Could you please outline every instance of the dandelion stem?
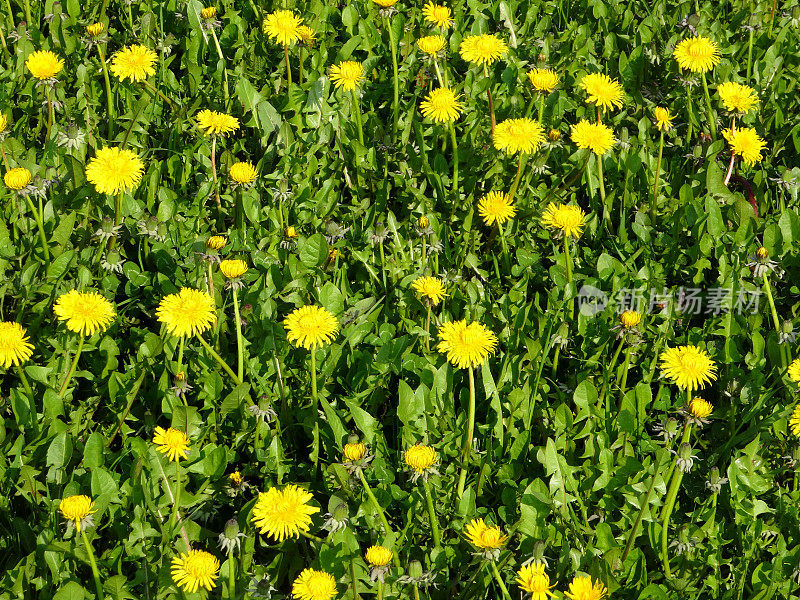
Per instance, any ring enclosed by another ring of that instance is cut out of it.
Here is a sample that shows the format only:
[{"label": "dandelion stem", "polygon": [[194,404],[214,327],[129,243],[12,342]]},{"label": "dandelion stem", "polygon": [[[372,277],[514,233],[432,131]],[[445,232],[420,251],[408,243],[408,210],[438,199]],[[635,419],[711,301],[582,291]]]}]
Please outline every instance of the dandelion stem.
[{"label": "dandelion stem", "polygon": [[182,372],[183,363],[183,359],[185,344],[186,337],[182,336],[179,338],[178,353],[178,357],[177,361],[178,365],[176,374]]},{"label": "dandelion stem", "polygon": [[393,83],[394,87],[393,108],[392,137],[393,142],[395,141],[398,122],[399,98],[398,62],[397,61],[396,44],[392,27],[391,17],[386,20],[389,35],[393,72]]},{"label": "dandelion stem", "polygon": [[[223,91],[226,111],[229,103],[229,90],[227,72],[226,62],[215,31],[213,27],[211,29],[211,34],[215,44],[220,59],[223,63]],[[287,70],[288,68],[288,61],[287,63]]]},{"label": "dandelion stem", "polygon": [[654,178],[653,194],[651,199],[650,210],[650,217],[651,225],[654,225],[657,213],[658,196],[658,192],[660,180],[660,174],[664,142],[664,132],[663,128],[660,132],[659,146],[657,162]]},{"label": "dandelion stem", "polygon": [[358,129],[358,139],[362,146],[364,145],[364,139],[362,118],[360,104],[358,99],[357,90],[355,87],[352,91],[352,96],[354,104],[354,112]]},{"label": "dandelion stem", "polygon": [[[778,335],[779,341],[782,334],[780,322],[777,313],[771,287],[770,283],[767,276],[766,270],[762,275],[763,284],[763,288],[768,300],[776,333]],[[784,372],[787,368],[787,363],[782,345],[779,346],[780,351],[781,365]]]},{"label": "dandelion stem", "polygon": [[115,120],[114,111],[114,99],[112,92],[106,59],[105,49],[102,44],[98,44],[98,51],[102,68],[106,93],[107,104],[108,136],[108,141],[113,141],[114,137],[114,131],[113,129]]},{"label": "dandelion stem", "polygon": [[518,186],[522,173],[528,161],[529,155],[524,153],[519,156],[517,171],[515,178],[509,192],[509,201],[513,202]]},{"label": "dandelion stem", "polygon": [[489,561],[490,566],[494,577],[496,581],[500,587],[503,593],[504,598],[508,600],[511,598],[508,589],[503,581],[501,576],[494,561]]},{"label": "dandelion stem", "polygon": [[538,120],[540,124],[542,123],[545,103],[545,95],[541,92],[538,107]]},{"label": "dandelion stem", "polygon": [[49,140],[52,127],[54,119],[54,112],[53,103],[51,97],[51,89],[49,85],[45,87],[45,93],[46,99],[48,106],[48,116],[45,141],[45,145]]},{"label": "dandelion stem", "polygon": [[228,596],[229,600],[235,600],[236,596],[235,574],[236,570],[235,559],[233,550],[232,546],[229,551],[228,557],[229,575]]},{"label": "dandelion stem", "polygon": [[597,163],[598,171],[599,187],[601,199],[603,206],[603,213],[604,219],[607,212],[605,206],[606,194],[604,184],[604,177],[603,172],[602,157],[600,154],[596,154]]},{"label": "dandelion stem", "polygon": [[712,109],[710,97],[705,73],[701,73],[701,77],[703,85],[706,104],[708,112],[708,120],[711,131],[712,139],[714,142],[717,138],[716,121],[715,114]]},{"label": "dandelion stem", "polygon": [[216,204],[217,206],[218,228],[221,228],[222,220],[222,211],[216,169],[216,135],[212,135],[211,163],[212,169],[213,184]]},{"label": "dandelion stem", "polygon": [[604,373],[604,379],[599,398],[599,406],[603,406],[609,379],[615,367],[624,342],[624,337],[621,337],[609,366]]},{"label": "dandelion stem", "polygon": [[497,224],[501,240],[502,251],[506,268],[510,270],[508,251],[506,239],[504,231],[502,224],[498,220]]},{"label": "dandelion stem", "polygon": [[25,198],[32,213],[38,229],[42,248],[43,257],[46,263],[50,263],[50,256],[43,221],[43,215],[35,207],[29,195],[26,195]]},{"label": "dandelion stem", "polygon": [[181,522],[179,514],[179,510],[182,484],[181,481],[181,469],[179,461],[175,461],[176,469],[175,494],[173,505],[173,511],[172,518],[174,525],[172,526],[177,526]]},{"label": "dandelion stem", "polygon": [[208,290],[213,300],[215,294],[215,290],[214,286],[213,279],[212,263],[210,261],[207,266],[207,276]]},{"label": "dandelion stem", "polygon": [[460,196],[458,187],[459,173],[459,159],[457,138],[456,137],[454,124],[451,121],[450,126],[450,130],[453,149],[453,176],[452,189],[455,194],[455,200],[458,200]]},{"label": "dandelion stem", "polygon": [[[669,558],[667,554],[668,544],[669,523],[683,476],[683,471],[677,467],[678,455],[676,455],[671,471],[671,481],[662,513],[661,550],[661,555],[664,572],[667,578],[671,578],[672,574],[669,565]],[[680,443],[678,446],[679,452],[681,446],[688,441],[691,434],[692,428],[691,422],[687,422],[685,426],[683,435]],[[687,390],[687,406],[691,401],[691,391]]]},{"label": "dandelion stem", "polygon": [[[493,100],[491,92],[491,81],[488,81],[489,85],[487,87],[487,91],[488,105],[490,114],[491,130],[493,136],[496,124]],[[487,80],[489,79],[488,66],[484,62],[484,73]]]},{"label": "dandelion stem", "polygon": [[349,564],[350,576],[351,580],[351,584],[353,592],[353,596],[354,600],[360,600],[360,597],[357,591],[357,582],[355,574],[354,563],[353,559],[350,559]]},{"label": "dandelion stem", "polygon": [[654,488],[658,475],[661,470],[662,466],[660,463],[656,463],[654,472],[648,489],[643,500],[635,523],[630,533],[626,544],[625,549],[620,561],[620,565],[623,566],[632,547],[633,543],[637,536],[639,528],[643,519],[645,509],[648,507],[650,497]]},{"label": "dandelion stem", "polygon": [[383,244],[381,241],[378,245],[379,245],[379,252],[381,260],[381,267],[382,279],[383,285],[385,290],[388,290],[387,285],[386,271],[385,264],[385,254]]},{"label": "dandelion stem", "polygon": [[[24,0],[24,8],[27,24],[27,28],[30,29],[33,27],[33,22],[31,13],[29,0]],[[774,8],[773,13],[774,15]]]},{"label": "dandelion stem", "polygon": [[772,33],[775,13],[776,13],[776,8],[777,0],[773,0],[772,5],[770,16],[770,20],[768,33],[768,37],[771,38],[772,37]]},{"label": "dandelion stem", "polygon": [[81,528],[81,534],[89,559],[95,585],[98,600],[104,600],[103,588],[100,580],[100,576],[93,550],[86,535],[85,528]]},{"label": "dandelion stem", "polygon": [[460,499],[463,495],[466,480],[469,458],[471,453],[472,441],[474,432],[475,412],[475,387],[473,366],[468,366],[469,392],[469,401],[467,421],[467,427],[463,445],[461,461],[462,462],[457,489],[457,497]]},{"label": "dandelion stem", "polygon": [[243,381],[243,371],[244,367],[243,362],[243,348],[244,344],[243,340],[238,297],[238,292],[235,286],[233,289],[233,295],[234,305],[235,321],[237,340],[237,374],[239,379]]},{"label": "dandelion stem", "polygon": [[314,535],[301,530],[300,533],[306,538],[312,541],[319,543],[324,543],[327,541],[326,540]]},{"label": "dandelion stem", "polygon": [[383,582],[379,581],[378,580],[377,600],[384,600],[384,586]]},{"label": "dandelion stem", "polygon": [[424,275],[427,263],[426,235],[422,235],[422,241],[421,264],[421,269]]},{"label": "dandelion stem", "polygon": [[693,134],[694,117],[692,100],[691,87],[687,85],[686,87],[687,95],[687,101],[688,123],[687,133],[686,140],[687,144],[691,142],[692,132]]},{"label": "dandelion stem", "polygon": [[425,328],[426,336],[425,340],[426,346],[426,350],[430,352],[430,328],[431,310],[432,310],[430,301],[428,301],[427,312],[425,324]]},{"label": "dandelion stem", "polygon": [[289,60],[288,47],[287,45],[284,45],[284,50],[286,69],[287,81],[287,85],[290,86],[292,85],[292,79]]},{"label": "dandelion stem", "polygon": [[197,338],[206,350],[227,373],[236,385],[240,385],[242,382],[233,371],[229,365],[215,352],[202,336],[198,335]]},{"label": "dandelion stem", "polygon": [[21,381],[27,393],[32,400],[34,396],[32,389],[21,365],[17,364],[16,367]]},{"label": "dandelion stem", "polygon": [[445,84],[438,63],[438,62],[434,57],[433,63],[434,65],[437,78],[441,87],[445,87]]},{"label": "dandelion stem", "polygon": [[61,399],[66,391],[68,385],[72,379],[77,366],[78,361],[80,357],[84,343],[84,335],[81,334],[77,351],[75,355],[69,370],[60,387],[58,394]]},{"label": "dandelion stem", "polygon": [[[752,63],[752,55],[754,36],[754,27],[751,26],[749,29],[748,52],[747,61],[746,80],[744,81],[748,84],[750,83]],[[752,15],[753,13],[753,5],[752,0],[750,0],[749,5],[749,14]]]},{"label": "dandelion stem", "polygon": [[171,100],[155,87],[146,79],[141,82],[165,102],[168,104],[171,110],[174,110],[174,106]]},{"label": "dandelion stem", "polygon": [[[564,235],[564,246],[565,260],[567,275],[567,283],[570,288],[573,281],[572,264],[572,260],[570,250],[569,239],[569,235]],[[568,309],[568,319],[571,323],[574,315],[574,304],[573,299],[570,299]]]},{"label": "dandelion stem", "polygon": [[[362,469],[358,469],[360,479],[365,492],[375,507],[381,522],[385,530],[385,536],[389,536],[393,534],[393,531],[387,520],[383,509],[374,495],[366,479]],[[393,562],[399,569],[400,565],[397,553],[393,551]]]},{"label": "dandelion stem", "polygon": [[436,549],[441,548],[441,539],[438,521],[436,516],[434,504],[429,482],[425,476],[423,476],[423,485],[425,493],[427,506],[435,548]]}]

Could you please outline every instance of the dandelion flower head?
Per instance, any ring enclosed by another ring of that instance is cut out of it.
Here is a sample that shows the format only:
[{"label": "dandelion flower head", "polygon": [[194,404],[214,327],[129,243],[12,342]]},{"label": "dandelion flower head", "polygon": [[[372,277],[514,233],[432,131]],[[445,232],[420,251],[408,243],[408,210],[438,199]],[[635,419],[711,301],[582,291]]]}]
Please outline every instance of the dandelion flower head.
[{"label": "dandelion flower head", "polygon": [[297,16],[291,10],[280,10],[271,13],[264,18],[263,25],[263,32],[273,39],[276,43],[287,46],[300,39],[300,33],[298,29],[303,23],[303,19]]},{"label": "dandelion flower head", "polygon": [[424,117],[428,117],[439,123],[451,122],[456,120],[459,116],[463,108],[462,103],[458,101],[458,97],[452,89],[446,87],[442,87],[433,90],[428,94],[425,100],[421,102],[420,107],[422,113]]},{"label": "dandelion flower head", "polygon": [[389,564],[393,557],[393,552],[384,546],[374,545],[367,549],[365,556],[366,562],[373,566],[383,567]]},{"label": "dandelion flower head", "polygon": [[655,107],[654,114],[656,125],[659,130],[666,131],[672,127],[672,121],[675,116],[671,116],[669,110],[664,107]]},{"label": "dandelion flower head", "polygon": [[238,259],[232,260],[224,260],[220,262],[220,270],[227,279],[235,279],[242,276],[248,271],[248,266],[245,261]]},{"label": "dandelion flower head", "polygon": [[417,47],[426,54],[431,55],[436,55],[445,47],[445,39],[440,35],[424,36],[417,40]]},{"label": "dandelion flower head", "polygon": [[319,508],[307,503],[314,497],[309,492],[295,485],[289,485],[282,489],[271,488],[266,492],[260,493],[253,509],[251,519],[260,533],[270,536],[279,542],[291,537],[299,537],[301,532],[308,532],[311,522],[311,515],[319,512]]},{"label": "dandelion flower head", "polygon": [[709,416],[713,411],[713,405],[709,402],[701,398],[692,398],[689,404],[689,411],[694,418],[703,419]]},{"label": "dandelion flower head", "polygon": [[28,342],[28,337],[26,334],[26,329],[16,322],[0,322],[0,365],[6,368],[13,365],[17,366],[27,361],[32,355],[33,345]]},{"label": "dandelion flower head", "polygon": [[761,152],[766,148],[766,142],[759,136],[754,128],[739,128],[734,130],[725,128],[722,132],[723,137],[728,141],[733,154],[741,156],[744,162],[748,165],[752,165],[762,160]]},{"label": "dandelion flower head", "polygon": [[800,402],[795,408],[789,420],[789,428],[794,435],[800,437]]},{"label": "dandelion flower head", "polygon": [[330,68],[330,77],[336,88],[340,88],[350,92],[360,85],[364,78],[363,66],[360,62],[354,61],[344,61]]},{"label": "dandelion flower head", "polygon": [[292,588],[292,596],[298,600],[329,600],[335,597],[338,592],[335,578],[327,572],[306,568],[300,574],[293,583]]},{"label": "dandelion flower head", "polygon": [[613,107],[621,108],[624,94],[623,88],[618,81],[604,74],[599,73],[595,73],[584,76],[579,85],[587,93],[587,101],[597,106],[601,107],[604,111]]},{"label": "dandelion flower head", "polygon": [[78,533],[87,526],[92,524],[91,515],[97,511],[94,508],[94,503],[90,497],[85,495],[75,495],[62,499],[59,505],[59,510],[67,521],[73,522]]},{"label": "dandelion flower head", "polygon": [[519,152],[530,154],[536,152],[544,141],[545,137],[543,127],[538,121],[527,118],[512,118],[497,124],[494,131],[493,140],[496,149],[504,151],[508,154],[513,154]]},{"label": "dandelion flower head", "polygon": [[693,345],[687,345],[668,349],[661,353],[660,358],[662,371],[665,377],[680,388],[690,391],[704,388],[706,384],[717,379],[715,363],[705,351]]},{"label": "dandelion flower head", "polygon": [[137,187],[141,180],[144,172],[144,166],[142,161],[133,151],[116,147],[106,147],[98,150],[94,158],[89,161],[85,169],[87,180],[94,185],[98,193],[114,196]]},{"label": "dandelion flower head", "polygon": [[32,174],[27,168],[21,167],[17,167],[9,170],[4,174],[4,182],[8,188],[17,191],[24,189],[29,185],[32,179]]},{"label": "dandelion flower head", "polygon": [[88,34],[93,37],[97,37],[101,35],[105,29],[103,22],[97,22],[87,26],[86,29]]},{"label": "dandelion flower head", "polygon": [[197,113],[196,117],[198,124],[205,134],[209,135],[213,134],[226,135],[239,129],[239,122],[237,118],[221,112],[205,109]]},{"label": "dandelion flower head", "polygon": [[426,21],[443,30],[447,29],[452,25],[451,10],[446,6],[434,4],[431,0],[425,4],[422,10],[422,13]]},{"label": "dandelion flower head", "polygon": [[344,458],[348,461],[357,461],[362,459],[366,453],[366,447],[363,443],[357,442],[355,443],[348,443],[344,446],[343,451]]},{"label": "dandelion flower head", "polygon": [[338,322],[333,314],[323,307],[308,305],[294,310],[285,319],[284,326],[287,331],[287,337],[289,341],[307,349],[312,349],[325,344],[331,343],[339,329]]},{"label": "dandelion flower head", "polygon": [[439,343],[436,348],[446,355],[448,362],[458,368],[476,367],[485,362],[488,357],[494,354],[498,341],[494,333],[485,327],[482,323],[474,322],[468,324],[465,320],[442,323],[438,330]]},{"label": "dandelion flower head", "polygon": [[569,205],[551,203],[546,207],[541,220],[542,224],[552,229],[556,230],[561,234],[569,237],[578,238],[581,234],[586,221],[586,214],[580,207]]},{"label": "dandelion flower head", "polygon": [[741,114],[749,112],[758,102],[758,97],[755,91],[752,87],[734,82],[724,82],[717,87],[717,93],[721,100],[724,107],[729,111]]},{"label": "dandelion flower head", "polygon": [[194,593],[201,587],[209,591],[215,587],[220,565],[219,560],[211,554],[205,551],[195,549],[172,559],[171,573],[174,583],[185,592]]},{"label": "dandelion flower head", "polygon": [[612,129],[603,123],[595,123],[583,119],[571,127],[571,139],[580,149],[588,149],[600,156],[604,155],[610,149],[615,145],[616,139]]},{"label": "dandelion flower head", "polygon": [[559,76],[554,70],[545,68],[534,68],[526,74],[531,84],[536,91],[549,93],[553,91],[559,82]]},{"label": "dandelion flower head", "polygon": [[482,198],[478,204],[478,210],[479,214],[484,220],[485,224],[490,226],[496,223],[501,225],[516,215],[517,210],[508,194],[496,191],[491,191]]},{"label": "dandelion flower head", "polygon": [[97,332],[104,332],[112,321],[115,315],[115,311],[112,304],[97,292],[80,292],[72,290],[58,297],[54,306],[54,311],[59,321],[64,321],[68,330],[77,333],[90,336]]},{"label": "dandelion flower head", "polygon": [[64,60],[50,50],[40,50],[32,52],[27,58],[25,64],[28,69],[34,77],[40,80],[46,80],[54,77],[64,68]]},{"label": "dandelion flower head", "polygon": [[423,276],[416,279],[411,286],[417,294],[428,301],[434,306],[438,305],[444,298],[448,296],[444,282],[440,278],[427,276]]},{"label": "dandelion flower head", "polygon": [[466,525],[465,534],[470,543],[476,547],[485,550],[498,549],[504,545],[508,536],[503,534],[499,526],[488,526],[481,517],[480,519],[475,519]]},{"label": "dandelion flower head", "polygon": [[569,586],[569,591],[563,594],[571,600],[601,600],[607,596],[607,588],[599,581],[593,582],[590,576],[575,576]]},{"label": "dandelion flower head", "polygon": [[256,169],[252,163],[248,162],[236,162],[230,167],[229,174],[232,180],[239,184],[246,185],[250,184],[256,179],[258,174]]},{"label": "dandelion flower head", "polygon": [[155,74],[155,68],[154,66],[157,61],[157,56],[154,51],[142,45],[131,45],[115,53],[111,62],[111,71],[118,79],[123,80],[127,79],[133,82],[143,81],[149,76]]},{"label": "dandelion flower head", "polygon": [[550,591],[550,581],[549,577],[545,572],[545,565],[540,563],[534,563],[523,566],[517,573],[516,581],[522,590],[532,595],[530,600],[547,600],[549,596],[554,596]]},{"label": "dandelion flower head", "polygon": [[677,44],[673,52],[673,56],[678,63],[680,69],[684,69],[689,70],[695,73],[704,73],[710,70],[719,63],[720,59],[719,47],[717,43],[707,37],[699,36],[684,39]]},{"label": "dandelion flower head", "polygon": [[490,65],[507,53],[508,47],[506,43],[494,34],[481,34],[479,35],[469,35],[465,37],[460,46],[460,54],[463,59],[469,62],[481,65]]},{"label": "dandelion flower head", "polygon": [[165,430],[162,427],[156,426],[154,432],[153,442],[156,446],[157,451],[166,455],[173,462],[177,462],[181,459],[186,459],[189,451],[189,440],[187,435],[182,431],[171,427]]},{"label": "dandelion flower head", "polygon": [[418,473],[423,473],[434,466],[438,459],[438,455],[434,448],[427,445],[417,444],[412,446],[405,452],[404,459],[407,466]]},{"label": "dandelion flower head", "polygon": [[216,312],[213,298],[206,292],[188,288],[183,288],[177,293],[168,295],[162,299],[156,311],[157,320],[164,324],[168,333],[176,337],[185,337],[200,334],[209,329],[216,321]]},{"label": "dandelion flower head", "polygon": [[625,310],[620,316],[620,321],[623,327],[627,329],[630,329],[637,326],[641,321],[641,315],[638,311],[632,310]]}]

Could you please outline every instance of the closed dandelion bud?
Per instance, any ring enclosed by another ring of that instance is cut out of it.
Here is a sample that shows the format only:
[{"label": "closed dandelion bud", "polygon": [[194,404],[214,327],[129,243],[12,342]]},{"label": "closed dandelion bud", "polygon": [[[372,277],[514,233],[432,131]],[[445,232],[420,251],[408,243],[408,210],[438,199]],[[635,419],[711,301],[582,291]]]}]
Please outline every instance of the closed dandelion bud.
[{"label": "closed dandelion bud", "polygon": [[624,327],[629,329],[637,326],[641,321],[641,314],[636,311],[630,310],[625,310],[620,316],[620,321],[623,326]]},{"label": "closed dandelion bud", "polygon": [[703,419],[709,416],[713,411],[713,405],[707,401],[701,398],[693,398],[689,406],[690,411],[695,418]]},{"label": "closed dandelion bud", "polygon": [[430,222],[428,218],[424,215],[423,215],[419,217],[418,223],[419,227],[423,229],[427,228],[430,224]]},{"label": "closed dandelion bud", "polygon": [[226,238],[222,236],[212,236],[208,238],[206,244],[207,248],[216,250],[220,250],[226,246],[227,242]]},{"label": "closed dandelion bud", "polygon": [[346,503],[339,503],[334,509],[332,514],[334,519],[339,522],[344,522],[348,520],[349,516],[349,509]]},{"label": "closed dandelion bud", "polygon": [[547,561],[545,558],[544,554],[546,547],[544,542],[540,540],[535,543],[533,550],[533,558],[532,562],[536,564],[542,564],[547,567]]},{"label": "closed dandelion bud", "polygon": [[230,540],[235,540],[240,532],[238,523],[236,519],[231,519],[226,522],[224,533],[225,537]]},{"label": "closed dandelion bud", "polygon": [[555,142],[561,139],[561,133],[559,130],[552,128],[554,129],[550,129],[548,133],[548,137],[551,142]]},{"label": "closed dandelion bud", "polygon": [[793,325],[791,321],[789,320],[784,320],[781,327],[782,331],[784,334],[788,334],[792,333],[793,329]]},{"label": "closed dandelion bud", "polygon": [[103,33],[104,29],[104,23],[98,22],[87,26],[87,33],[93,37],[98,37]]},{"label": "closed dandelion bud", "polygon": [[202,19],[213,19],[217,13],[217,9],[214,7],[207,7],[202,9],[201,13]]},{"label": "closed dandelion bud", "polygon": [[360,460],[364,456],[366,452],[366,448],[364,444],[360,443],[349,443],[345,445],[343,451],[344,457],[349,461],[356,461]]},{"label": "closed dandelion bud", "polygon": [[185,382],[187,378],[185,371],[181,371],[177,373],[175,377],[176,381],[181,382]]},{"label": "closed dandelion bud", "polygon": [[294,238],[298,236],[296,229],[294,226],[287,226],[284,232],[285,237],[290,238]]},{"label": "closed dandelion bud", "polygon": [[328,257],[328,262],[333,262],[340,254],[338,250],[334,248],[330,248],[329,250]]},{"label": "closed dandelion bud", "polygon": [[543,53],[539,53],[537,56],[537,61],[541,63],[542,63],[546,62],[547,58],[545,54]]},{"label": "closed dandelion bud", "polygon": [[717,494],[719,493],[723,485],[728,482],[728,479],[720,476],[720,473],[718,467],[713,467],[710,472],[708,480],[706,482],[706,486],[712,493]]},{"label": "closed dandelion bud", "polygon": [[365,555],[366,560],[370,565],[378,567],[383,567],[387,565],[391,562],[393,555],[392,551],[382,546],[373,546],[368,548]]},{"label": "closed dandelion bud", "polygon": [[768,251],[765,247],[761,246],[763,247],[759,247],[756,253],[759,259],[764,260],[768,259],[769,257],[769,253]]},{"label": "closed dandelion bud", "polygon": [[409,577],[414,578],[418,578],[422,577],[423,573],[424,573],[422,564],[417,560],[412,560],[408,566],[408,573]]}]

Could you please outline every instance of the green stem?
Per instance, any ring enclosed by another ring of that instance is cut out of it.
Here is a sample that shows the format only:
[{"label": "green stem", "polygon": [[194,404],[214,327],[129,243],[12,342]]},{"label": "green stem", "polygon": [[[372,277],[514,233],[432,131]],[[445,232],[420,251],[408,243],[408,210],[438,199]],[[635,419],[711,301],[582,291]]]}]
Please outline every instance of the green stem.
[{"label": "green stem", "polygon": [[526,165],[529,155],[524,153],[519,156],[517,171],[515,178],[509,192],[509,196],[510,202],[513,202],[523,170]]},{"label": "green stem", "polygon": [[457,489],[457,497],[460,499],[463,495],[466,479],[469,460],[471,452],[472,442],[474,432],[475,412],[475,387],[473,366],[468,366],[469,392],[469,401],[467,421],[467,427],[463,444],[461,460],[461,467]]},{"label": "green stem", "polygon": [[664,142],[664,132],[663,128],[660,132],[659,148],[657,162],[654,179],[653,193],[650,206],[650,216],[651,226],[654,226],[657,213],[658,191],[660,180],[660,174]]},{"label": "green stem", "polygon": [[452,189],[455,194],[455,200],[457,201],[460,197],[458,185],[459,177],[459,160],[458,145],[456,136],[454,123],[450,122],[450,130],[453,149],[453,178]]},{"label": "green stem", "polygon": [[27,28],[30,29],[32,28],[34,24],[32,18],[29,0],[24,0],[24,8],[27,24]]},{"label": "green stem", "polygon": [[[763,288],[768,300],[775,329],[779,339],[781,335],[781,328],[775,305],[770,283],[767,276],[767,272],[762,273]],[[782,345],[779,349],[780,351],[781,365],[784,372],[787,368],[787,363]]]},{"label": "green stem", "polygon": [[[358,473],[364,490],[368,497],[375,507],[381,522],[385,530],[385,536],[389,536],[393,534],[393,530],[387,520],[383,509],[374,495],[366,479],[362,469],[358,469]],[[398,567],[400,566],[398,554],[397,552],[393,552],[393,563]]]},{"label": "green stem", "polygon": [[53,123],[54,119],[54,112],[53,105],[51,97],[51,91],[50,86],[45,86],[45,94],[48,106],[48,115],[47,126],[46,131],[45,144],[49,141]]},{"label": "green stem", "polygon": [[102,68],[106,93],[107,104],[108,134],[108,140],[113,142],[114,136],[114,129],[113,129],[115,120],[114,111],[114,103],[106,59],[105,48],[102,44],[98,44],[98,51]]},{"label": "green stem", "polygon": [[229,365],[215,352],[202,336],[198,335],[197,338],[206,350],[227,373],[236,385],[240,385],[242,382],[233,371]]},{"label": "green stem", "polygon": [[162,100],[168,104],[171,110],[174,110],[174,106],[171,100],[166,96],[159,90],[152,85],[147,79],[141,81],[145,86],[158,95]]},{"label": "green stem", "polygon": [[432,494],[430,489],[430,485],[426,477],[423,476],[423,485],[425,493],[428,513],[434,542],[436,550],[441,547],[441,539],[438,521],[436,516]]},{"label": "green stem", "polygon": [[353,596],[354,600],[360,600],[360,597],[357,591],[357,582],[354,565],[354,560],[351,558],[349,562],[351,582],[353,592]]},{"label": "green stem", "polygon": [[432,309],[430,301],[428,301],[427,312],[425,324],[425,331],[427,335],[425,339],[426,345],[426,350],[430,352],[430,327],[431,311]]},{"label": "green stem", "polygon": [[384,250],[383,243],[379,243],[379,251],[381,262],[381,268],[383,285],[385,290],[388,290],[387,285],[387,281],[385,265],[385,254]]},{"label": "green stem", "polygon": [[[748,51],[747,63],[746,78],[745,82],[749,84],[752,72],[752,55],[754,36],[754,27],[751,26],[749,30]],[[752,0],[749,3],[749,15],[753,14]]]},{"label": "green stem", "polygon": [[81,529],[81,536],[83,540],[89,559],[95,585],[98,600],[104,600],[103,587],[101,583],[99,572],[92,547],[86,535],[85,528]]},{"label": "green stem", "polygon": [[603,213],[604,219],[607,212],[605,206],[606,194],[604,184],[604,177],[603,172],[602,157],[600,154],[596,154],[598,171],[599,187],[600,191],[601,201],[603,205]]},{"label": "green stem", "polygon": [[629,535],[624,552],[620,561],[620,565],[623,566],[627,557],[638,534],[639,528],[643,519],[644,513],[649,504],[649,500],[655,485],[659,472],[661,471],[662,465],[656,462],[654,473],[647,491],[642,502],[636,521]]},{"label": "green stem", "polygon": [[717,137],[716,123],[715,121],[716,117],[712,107],[705,73],[701,73],[701,77],[703,85],[706,104],[706,107],[708,111],[708,117],[709,125],[711,130],[712,140],[716,141]]},{"label": "green stem", "polygon": [[508,251],[506,239],[504,231],[502,224],[498,220],[497,224],[501,240],[502,251],[503,253],[504,259],[506,263],[506,267],[509,268],[508,261],[509,260],[508,255]]},{"label": "green stem", "polygon": [[31,399],[35,398],[33,392],[26,375],[21,365],[17,364],[16,367],[21,381],[27,393]]},{"label": "green stem", "polygon": [[628,346],[626,349],[625,361],[624,361],[621,379],[620,386],[620,398],[624,397],[626,389],[628,373],[630,367],[631,351],[631,346]]},{"label": "green stem", "polygon": [[172,517],[173,523],[173,527],[176,527],[181,522],[179,512],[181,493],[182,486],[181,479],[181,469],[179,461],[175,461],[176,471],[175,496],[173,506],[173,512]]},{"label": "green stem", "polygon": [[545,97],[544,93],[540,93],[540,97],[538,107],[538,120],[541,125],[543,121],[543,117],[545,102]]},{"label": "green stem", "polygon": [[494,561],[489,562],[494,577],[496,581],[500,587],[503,593],[503,597],[507,600],[511,598],[508,590],[500,574]]},{"label": "green stem", "polygon": [[243,381],[243,372],[244,368],[243,361],[243,345],[244,347],[242,332],[238,296],[238,292],[235,286],[233,289],[233,295],[234,305],[235,321],[237,340],[237,374],[239,379]]},{"label": "green stem", "polygon": [[378,600],[384,600],[384,583],[379,580],[378,582],[377,599]]},{"label": "green stem", "polygon": [[68,385],[72,379],[77,366],[78,361],[80,357],[84,343],[84,336],[85,335],[81,334],[79,345],[69,370],[67,374],[60,387],[58,394],[61,399],[66,391]]},{"label": "green stem", "polygon": [[236,573],[235,559],[234,554],[232,546],[228,553],[229,575],[228,596],[229,600],[235,600],[236,596],[235,571]]},{"label": "green stem", "polygon": [[624,342],[624,337],[621,337],[609,367],[604,372],[604,379],[599,398],[599,405],[602,406],[605,398],[608,382],[615,367]]},{"label": "green stem", "polygon": [[438,62],[434,57],[433,62],[438,81],[441,87],[445,87],[446,85],[443,79],[442,74],[438,65]]},{"label": "green stem", "polygon": [[421,265],[421,270],[424,274],[426,268],[427,260],[426,235],[422,235],[422,240]]},{"label": "green stem", "polygon": [[[672,466],[672,477],[662,513],[661,550],[661,555],[664,572],[667,578],[671,578],[672,575],[669,564],[669,558],[667,553],[668,547],[668,534],[670,518],[674,508],[679,489],[683,476],[683,471],[677,467],[678,456],[676,456]],[[687,442],[691,434],[692,428],[692,424],[689,421],[685,426],[681,442],[678,446],[678,452],[680,452],[680,447]],[[691,392],[687,390],[687,406],[691,400]]]},{"label": "green stem", "polygon": [[[570,251],[569,236],[564,234],[564,243],[565,261],[567,273],[567,283],[570,288],[573,281],[572,262]],[[571,322],[574,316],[574,299],[570,299],[568,309],[568,321]]]},{"label": "green stem", "polygon": [[391,19],[387,19],[389,37],[390,41],[391,52],[393,71],[394,97],[393,98],[393,112],[392,135],[393,142],[395,142],[399,111],[399,89],[398,66],[394,36],[391,21]]},{"label": "green stem", "polygon": [[[223,63],[223,91],[226,111],[229,103],[229,92],[227,72],[226,62],[216,34],[214,28],[211,28],[211,34],[213,39],[220,59]],[[288,59],[287,61],[287,70],[288,68]]]},{"label": "green stem", "polygon": [[[488,105],[490,113],[491,133],[494,134],[496,124],[494,108],[493,100],[491,92],[491,81],[489,81],[489,85],[487,87],[487,93]],[[484,63],[484,73],[488,81],[489,77],[488,68],[486,63]]]},{"label": "green stem", "polygon": [[770,38],[772,37],[772,33],[775,13],[776,13],[776,8],[777,0],[773,0],[772,5],[770,17],[770,21],[769,25],[768,36]]},{"label": "green stem", "polygon": [[49,265],[50,259],[50,255],[43,223],[43,216],[37,209],[33,203],[29,195],[26,195],[25,198],[33,215],[39,231],[40,240],[44,259]]},{"label": "green stem", "polygon": [[217,177],[216,160],[216,144],[217,136],[212,133],[212,139],[211,160],[213,183],[215,198],[217,209],[217,225],[218,229],[221,229],[223,220],[221,202]]},{"label": "green stem", "polygon": [[288,50],[288,46],[284,45],[285,62],[286,66],[287,82],[288,86],[292,86],[292,79],[290,66]]},{"label": "green stem", "polygon": [[361,111],[357,93],[357,89],[352,89],[352,96],[354,104],[354,111],[356,119],[358,130],[358,139],[362,146],[364,145],[363,125]]}]

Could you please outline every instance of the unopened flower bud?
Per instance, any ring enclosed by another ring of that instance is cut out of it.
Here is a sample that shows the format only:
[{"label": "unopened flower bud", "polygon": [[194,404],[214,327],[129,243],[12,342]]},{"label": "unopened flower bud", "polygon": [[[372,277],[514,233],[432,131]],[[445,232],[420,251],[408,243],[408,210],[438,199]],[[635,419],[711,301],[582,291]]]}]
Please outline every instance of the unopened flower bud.
[{"label": "unopened flower bud", "polygon": [[421,563],[417,560],[412,560],[408,566],[408,573],[409,577],[414,578],[418,578],[422,577],[423,573],[423,568]]}]

